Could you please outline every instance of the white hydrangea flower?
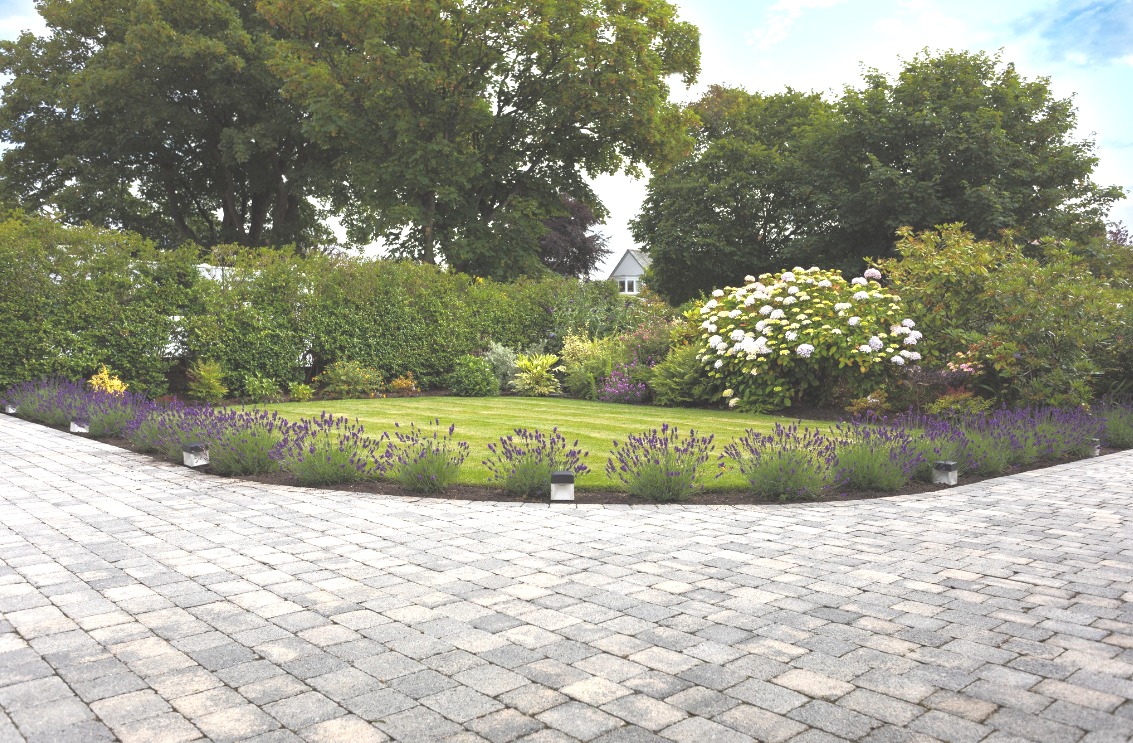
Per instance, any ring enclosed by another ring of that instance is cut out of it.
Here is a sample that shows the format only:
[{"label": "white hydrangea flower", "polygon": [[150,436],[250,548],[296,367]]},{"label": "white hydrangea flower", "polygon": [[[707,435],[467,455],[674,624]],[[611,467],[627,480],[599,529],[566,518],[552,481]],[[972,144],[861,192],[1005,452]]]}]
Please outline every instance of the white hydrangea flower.
[{"label": "white hydrangea flower", "polygon": [[756,352],[761,355],[765,355],[770,354],[773,352],[771,348],[765,345],[760,345],[756,347]]},{"label": "white hydrangea flower", "polygon": [[761,332],[763,331],[767,324],[767,321],[763,320],[757,322],[754,327],[756,331]]},{"label": "white hydrangea flower", "polygon": [[851,308],[853,304],[847,303],[836,303],[833,308],[837,311],[843,311]]},{"label": "white hydrangea flower", "polygon": [[840,329],[832,329],[830,332],[833,334],[838,335],[842,335],[843,331]]},{"label": "white hydrangea flower", "polygon": [[770,314],[770,319],[775,320],[784,319],[785,315],[784,311],[780,309],[774,309]]},{"label": "white hydrangea flower", "polygon": [[713,348],[717,347],[723,341],[722,337],[718,335],[713,335],[708,341],[708,345]]},{"label": "white hydrangea flower", "polygon": [[793,296],[789,296],[783,299],[783,305],[791,305],[799,301]]},{"label": "white hydrangea flower", "polygon": [[723,360],[717,360],[715,363],[714,368],[719,369],[724,364]]},{"label": "white hydrangea flower", "polygon": [[718,297],[722,297],[724,295],[724,291],[720,289],[717,289],[712,292],[712,296],[718,298]]},{"label": "white hydrangea flower", "polygon": [[860,322],[861,318],[857,316],[852,316],[848,321],[849,325],[853,326],[857,326]]},{"label": "white hydrangea flower", "polygon": [[707,320],[702,323],[700,327],[703,329],[707,329],[711,323],[711,321]]},{"label": "white hydrangea flower", "polygon": [[909,332],[909,337],[918,340],[922,338],[923,334],[919,331],[913,331]]},{"label": "white hydrangea flower", "polygon": [[707,326],[706,330],[709,332],[714,333],[717,331],[718,327],[716,324],[712,323]]},{"label": "white hydrangea flower", "polygon": [[730,337],[733,341],[737,341],[742,340],[745,336],[744,331],[740,329],[734,329],[730,335]]},{"label": "white hydrangea flower", "polygon": [[852,285],[859,286],[864,286],[868,284],[867,279],[860,277],[855,277],[851,282]]},{"label": "white hydrangea flower", "polygon": [[890,327],[890,332],[894,335],[899,336],[911,333],[910,332],[909,328],[899,325],[894,325]]},{"label": "white hydrangea flower", "polygon": [[700,314],[706,314],[710,312],[711,312],[712,308],[711,308],[706,305],[700,309]]},{"label": "white hydrangea flower", "polygon": [[871,353],[873,349],[867,344],[860,345],[858,350],[864,353]]},{"label": "white hydrangea flower", "polygon": [[904,345],[917,345],[917,338],[911,334],[904,339]]},{"label": "white hydrangea flower", "polygon": [[795,286],[790,286],[792,287],[788,287],[787,292],[788,294],[793,295],[799,292],[800,291],[799,287]]},{"label": "white hydrangea flower", "polygon": [[911,351],[906,349],[899,352],[899,355],[909,360],[920,360],[922,355],[917,352]]},{"label": "white hydrangea flower", "polygon": [[718,302],[713,298],[706,303],[705,307],[711,310],[718,306]]},{"label": "white hydrangea flower", "polygon": [[828,280],[824,280],[818,281],[817,286],[825,288],[828,288],[832,286],[832,283]]},{"label": "white hydrangea flower", "polygon": [[810,356],[815,349],[812,345],[804,343],[798,346],[796,350],[797,355],[801,357],[806,358]]},{"label": "white hydrangea flower", "polygon": [[905,359],[898,355],[896,355],[891,358],[892,363],[896,364],[896,365],[900,366],[905,364]]},{"label": "white hydrangea flower", "polygon": [[734,390],[730,388],[723,391],[722,396],[726,398],[731,398],[734,394]]},{"label": "white hydrangea flower", "polygon": [[916,324],[912,319],[904,319],[901,323],[901,325],[907,328],[914,328]]},{"label": "white hydrangea flower", "polygon": [[865,278],[869,279],[880,280],[882,276],[881,272],[875,268],[869,268],[863,274]]},{"label": "white hydrangea flower", "polygon": [[798,336],[797,332],[793,331],[788,331],[785,335],[786,340],[791,341],[796,340]]},{"label": "white hydrangea flower", "polygon": [[795,274],[791,272],[784,272],[780,278],[784,282],[794,282],[796,279]]},{"label": "white hydrangea flower", "polygon": [[729,318],[734,319],[738,318],[742,313],[742,311],[738,309],[734,309],[727,314]]},{"label": "white hydrangea flower", "polygon": [[766,316],[773,312],[773,308],[769,305],[765,305],[759,309],[759,314]]},{"label": "white hydrangea flower", "polygon": [[859,301],[867,300],[870,296],[868,292],[864,291],[859,291],[853,295],[853,299]]},{"label": "white hydrangea flower", "polygon": [[761,298],[757,294],[753,294],[745,297],[743,304],[748,307],[749,307]]},{"label": "white hydrangea flower", "polygon": [[750,284],[755,283],[756,279],[753,275],[748,275],[744,277],[744,279],[745,283]]},{"label": "white hydrangea flower", "polygon": [[734,408],[740,403],[740,399],[734,397],[728,401],[728,408]]},{"label": "white hydrangea flower", "polygon": [[884,346],[883,341],[879,337],[875,335],[870,338],[868,342],[870,348],[876,351],[881,350]]}]

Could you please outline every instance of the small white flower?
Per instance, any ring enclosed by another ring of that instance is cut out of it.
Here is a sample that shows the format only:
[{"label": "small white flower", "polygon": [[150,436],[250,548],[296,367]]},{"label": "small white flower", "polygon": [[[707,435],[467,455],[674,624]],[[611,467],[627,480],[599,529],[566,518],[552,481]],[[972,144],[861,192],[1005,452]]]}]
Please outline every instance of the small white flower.
[{"label": "small white flower", "polygon": [[753,275],[748,275],[744,277],[744,279],[745,283],[750,284],[755,283],[756,279]]},{"label": "small white flower", "polygon": [[920,360],[922,355],[917,352],[908,350],[900,350],[899,355],[909,360]]},{"label": "small white flower", "polygon": [[899,325],[895,325],[890,328],[891,334],[898,336],[905,335],[910,333],[909,329],[903,326]]},{"label": "small white flower", "polygon": [[859,277],[855,277],[851,282],[852,285],[859,286],[864,286],[868,283],[866,279]]},{"label": "small white flower", "polygon": [[763,320],[757,322],[754,327],[756,331],[761,332],[763,331],[767,324],[767,321]]},{"label": "small white flower", "polygon": [[740,398],[733,398],[729,400],[728,405],[729,408],[735,408],[740,402]]},{"label": "small white flower", "polygon": [[917,339],[911,334],[904,339],[904,345],[917,345]]},{"label": "small white flower", "polygon": [[869,297],[869,293],[865,291],[859,291],[853,295],[853,299],[859,301],[867,300]]},{"label": "small white flower", "polygon": [[700,309],[700,314],[706,314],[710,312],[711,312],[711,308],[706,305]]},{"label": "small white flower", "polygon": [[785,272],[780,277],[781,281],[786,282],[794,282],[796,279],[795,274],[791,272]]},{"label": "small white flower", "polygon": [[861,318],[857,316],[852,316],[848,321],[849,325],[853,326],[857,326],[860,322]]},{"label": "small white flower", "polygon": [[743,304],[748,307],[754,304],[760,298],[757,294],[748,295],[744,300]]},{"label": "small white flower", "polygon": [[799,292],[801,290],[796,286],[792,286],[787,289],[787,293],[793,295]]},{"label": "small white flower", "polygon": [[905,359],[898,355],[896,355],[891,358],[892,363],[900,366],[905,364]]},{"label": "small white flower", "polygon": [[915,328],[915,322],[911,319],[906,319],[901,322],[901,325],[907,328]]},{"label": "small white flower", "polygon": [[924,337],[922,333],[914,330],[910,332],[908,337],[918,340]]},{"label": "small white flower", "polygon": [[727,316],[732,319],[738,318],[742,313],[740,309],[735,309],[727,313]]},{"label": "small white flower", "polygon": [[786,340],[791,341],[796,340],[798,336],[797,332],[793,331],[788,331],[785,335]]},{"label": "small white flower", "polygon": [[734,394],[734,390],[730,388],[723,391],[722,396],[725,398],[729,398],[733,396]]},{"label": "small white flower", "polygon": [[772,353],[772,349],[765,345],[758,345],[755,352],[761,355],[766,355]]},{"label": "small white flower", "polygon": [[773,312],[773,308],[769,305],[765,305],[759,309],[759,314],[766,316]]},{"label": "small white flower", "polygon": [[711,299],[706,303],[705,307],[711,310],[718,306],[716,299]]},{"label": "small white flower", "polygon": [[770,312],[770,319],[775,320],[784,319],[785,315],[784,311],[780,309],[776,309]]},{"label": "small white flower", "polygon": [[843,311],[851,308],[853,304],[847,303],[836,303],[833,308],[837,311]]},{"label": "small white flower", "polygon": [[881,350],[884,346],[883,342],[878,336],[874,336],[870,338],[868,343],[871,349],[876,351]]},{"label": "small white flower", "polygon": [[706,329],[709,332],[714,333],[717,331],[718,327],[717,325],[713,323],[714,324],[709,324]]},{"label": "small white flower", "polygon": [[793,296],[789,296],[783,299],[783,305],[790,305],[796,303],[798,300]]},{"label": "small white flower", "polygon": [[743,330],[739,329],[734,329],[730,335],[730,338],[734,341],[738,341],[743,339],[745,335]]},{"label": "small white flower", "polygon": [[812,345],[804,343],[798,346],[796,350],[797,355],[804,358],[808,357],[812,354],[815,349]]},{"label": "small white flower", "polygon": [[723,341],[722,337],[718,335],[713,335],[708,341],[708,345],[713,348],[719,345]]},{"label": "small white flower", "polygon": [[717,360],[715,363],[714,368],[718,369],[723,366],[724,361],[722,360]]},{"label": "small white flower", "polygon": [[865,278],[869,279],[880,280],[882,276],[881,272],[875,268],[869,268],[863,274]]},{"label": "small white flower", "polygon": [[828,280],[824,280],[818,281],[817,286],[825,288],[828,288],[832,286],[832,283]]},{"label": "small white flower", "polygon": [[712,296],[718,298],[718,297],[722,297],[724,295],[724,291],[720,289],[717,289],[712,292]]},{"label": "small white flower", "polygon": [[844,332],[840,329],[832,329],[830,332],[837,335],[842,335],[843,333]]},{"label": "small white flower", "polygon": [[864,345],[859,346],[858,350],[863,353],[871,353],[873,349],[867,344],[862,344]]}]

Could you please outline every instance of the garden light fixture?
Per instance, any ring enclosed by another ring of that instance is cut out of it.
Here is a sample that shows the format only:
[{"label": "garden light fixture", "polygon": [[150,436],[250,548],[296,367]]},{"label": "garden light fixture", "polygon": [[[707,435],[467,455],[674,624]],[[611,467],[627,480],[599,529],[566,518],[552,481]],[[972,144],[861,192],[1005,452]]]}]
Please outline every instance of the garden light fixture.
[{"label": "garden light fixture", "polygon": [[18,410],[18,406],[13,404],[5,403],[4,408],[4,413],[11,415],[15,415]]},{"label": "garden light fixture", "polygon": [[933,483],[954,486],[958,484],[958,463],[953,461],[936,461],[933,466]]},{"label": "garden light fixture", "polygon": [[209,453],[208,444],[204,442],[188,442],[183,447],[183,457],[184,465],[190,467],[195,467],[209,464]]},{"label": "garden light fixture", "polygon": [[1093,438],[1089,440],[1090,442],[1091,446],[1088,450],[1087,456],[1092,457],[1098,457],[1101,453],[1101,441],[1097,438]]},{"label": "garden light fixture", "polygon": [[574,489],[575,476],[573,472],[567,471],[556,471],[551,473],[551,487],[550,500],[553,502],[557,501],[572,502],[575,500]]},{"label": "garden light fixture", "polygon": [[89,421],[73,420],[70,423],[70,433],[89,433]]}]

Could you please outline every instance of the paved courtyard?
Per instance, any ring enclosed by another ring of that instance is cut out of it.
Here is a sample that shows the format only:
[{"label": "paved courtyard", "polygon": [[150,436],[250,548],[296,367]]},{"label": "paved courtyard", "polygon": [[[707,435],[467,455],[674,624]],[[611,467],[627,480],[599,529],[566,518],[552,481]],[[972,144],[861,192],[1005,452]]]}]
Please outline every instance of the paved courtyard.
[{"label": "paved courtyard", "polygon": [[1116,455],[964,487],[940,495],[776,507],[557,507],[357,496],[222,480],[3,416],[0,439],[0,742],[15,741],[374,741],[692,743],[871,741],[1106,743],[1133,739],[1133,454]]}]

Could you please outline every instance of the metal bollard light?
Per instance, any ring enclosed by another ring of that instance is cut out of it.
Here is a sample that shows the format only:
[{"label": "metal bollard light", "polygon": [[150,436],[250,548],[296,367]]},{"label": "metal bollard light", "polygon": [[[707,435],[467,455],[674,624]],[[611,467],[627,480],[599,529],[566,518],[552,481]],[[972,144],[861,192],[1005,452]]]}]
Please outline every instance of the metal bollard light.
[{"label": "metal bollard light", "polygon": [[11,415],[15,415],[18,411],[18,406],[10,403],[4,403],[4,413]]},{"label": "metal bollard light", "polygon": [[70,433],[89,433],[89,421],[73,420],[70,423]]},{"label": "metal bollard light", "polygon": [[208,444],[204,442],[188,442],[183,447],[183,461],[185,466],[192,467],[207,465],[209,462],[209,453]]},{"label": "metal bollard light", "polygon": [[570,502],[575,500],[574,491],[574,486],[575,476],[573,472],[565,471],[557,471],[551,473],[551,487],[550,500],[554,502]]},{"label": "metal bollard light", "polygon": [[1100,456],[1101,452],[1101,442],[1099,438],[1094,438],[1089,440],[1093,447],[1089,449],[1088,457],[1096,457]]},{"label": "metal bollard light", "polygon": [[954,486],[958,484],[958,464],[953,461],[936,461],[933,466],[933,483]]}]

